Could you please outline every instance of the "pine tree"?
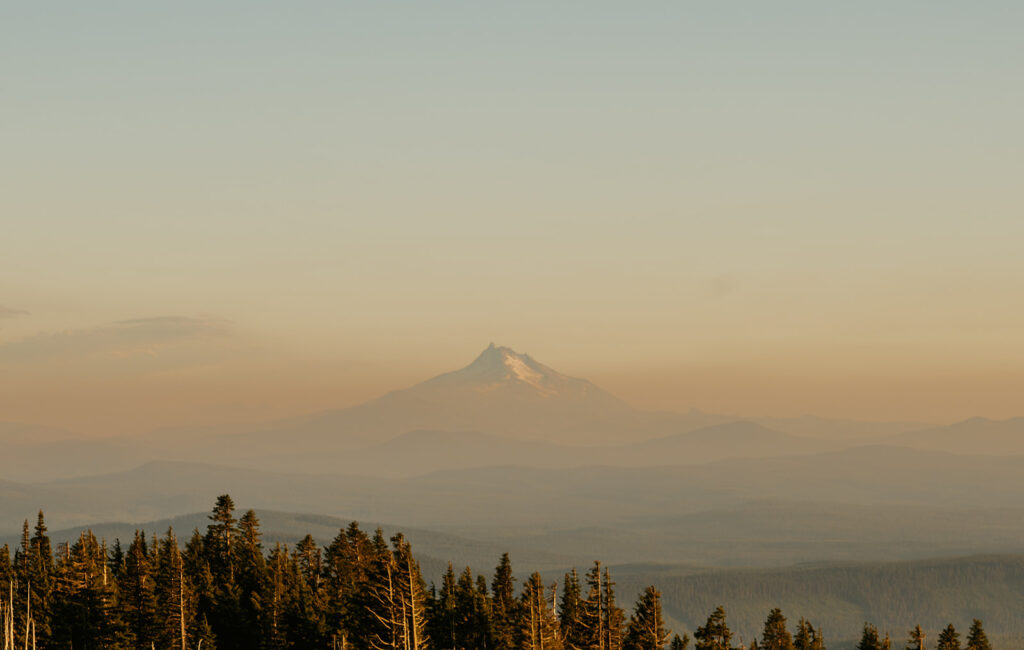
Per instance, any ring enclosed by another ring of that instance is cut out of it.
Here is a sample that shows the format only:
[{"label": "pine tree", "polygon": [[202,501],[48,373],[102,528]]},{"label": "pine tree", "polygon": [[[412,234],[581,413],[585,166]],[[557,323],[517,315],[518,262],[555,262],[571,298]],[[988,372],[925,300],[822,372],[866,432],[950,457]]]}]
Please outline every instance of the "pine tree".
[{"label": "pine tree", "polygon": [[762,640],[760,646],[761,650],[793,650],[794,647],[792,638],[786,626],[786,619],[779,608],[774,608],[770,612],[765,622],[762,635]]},{"label": "pine tree", "polygon": [[234,582],[234,547],[235,525],[237,521],[234,517],[234,503],[230,496],[225,494],[218,497],[214,507],[209,517],[211,522],[208,526],[205,541],[206,553],[215,577],[221,583]]},{"label": "pine tree", "polygon": [[577,571],[574,567],[570,573],[564,575],[563,590],[559,608],[560,626],[563,637],[563,646],[569,650],[584,650],[587,646],[587,630],[584,623],[583,603],[579,578]]},{"label": "pine tree", "polygon": [[520,599],[519,609],[521,616],[518,633],[518,647],[524,650],[561,650],[562,646],[554,602],[555,589],[552,588],[550,601],[539,573],[534,572],[525,583]]},{"label": "pine tree", "polygon": [[916,625],[914,629],[908,632],[909,637],[907,650],[925,650],[925,641],[926,635],[920,625]]},{"label": "pine tree", "polygon": [[622,609],[616,605],[614,587],[615,583],[611,580],[610,571],[606,566],[604,573],[604,620],[605,640],[604,647],[610,650],[621,650],[623,643],[623,631],[625,624],[625,615]]},{"label": "pine tree", "polygon": [[814,628],[801,616],[797,628],[797,632],[793,640],[793,645],[796,650],[814,650]]},{"label": "pine tree", "polygon": [[723,607],[719,605],[709,617],[704,626],[698,627],[694,634],[695,644],[695,650],[730,650],[730,646],[732,635],[726,623],[726,615]]},{"label": "pine tree", "polygon": [[937,643],[936,650],[961,650],[959,638],[960,636],[951,622],[939,635]]},{"label": "pine tree", "polygon": [[39,511],[34,535],[30,536],[29,521],[24,520],[20,547],[16,550],[12,568],[14,576],[15,600],[26,607],[15,607],[15,643],[19,645],[26,643],[26,637],[34,636],[41,645],[47,645],[52,635],[50,624],[51,605],[50,597],[53,592],[55,573],[52,551],[45,524],[43,512]]},{"label": "pine tree", "polygon": [[185,575],[185,565],[173,529],[169,528],[162,542],[155,577],[156,616],[157,624],[155,632],[156,642],[161,648],[172,650],[188,650],[190,638],[189,631],[194,629],[195,607],[195,600],[192,589]]},{"label": "pine tree", "polygon": [[14,579],[14,571],[11,562],[11,558],[10,549],[6,543],[0,549],[0,599],[6,593],[4,590]]},{"label": "pine tree", "polygon": [[272,551],[266,564],[267,568],[267,577],[264,583],[264,594],[261,600],[263,604],[262,617],[262,633],[263,647],[269,650],[281,650],[287,647],[287,635],[286,612],[288,605],[289,567],[289,559],[287,550],[278,542]]},{"label": "pine tree", "polygon": [[239,601],[240,623],[237,629],[241,637],[240,642],[244,648],[257,648],[260,642],[262,599],[266,577],[266,565],[261,540],[258,518],[253,510],[249,510],[239,519],[235,544],[233,549],[235,570]]},{"label": "pine tree", "polygon": [[347,600],[350,615],[346,619],[347,631],[350,636],[350,641],[356,648],[390,648],[392,641],[391,608],[393,588],[388,586],[389,579],[392,583],[392,567],[393,559],[382,532],[378,527],[371,539],[366,539],[365,555],[360,562],[362,567],[352,585],[351,592]]},{"label": "pine tree", "polygon": [[670,637],[671,631],[666,628],[662,614],[661,599],[661,594],[654,586],[648,586],[637,601],[632,615],[628,624],[623,647],[627,650],[662,650]]},{"label": "pine tree", "polygon": [[208,526],[203,545],[204,556],[212,576],[212,590],[208,601],[209,607],[202,609],[222,650],[247,650],[241,642],[243,635],[243,616],[241,606],[241,596],[236,579],[236,554],[237,532],[235,527],[234,504],[230,496],[225,494],[218,498],[209,518],[211,522]]},{"label": "pine tree", "polygon": [[33,609],[33,629],[39,645],[46,646],[51,636],[50,619],[50,595],[53,589],[54,573],[55,568],[53,552],[44,519],[44,514],[41,509],[37,515],[37,521],[31,541],[31,555],[34,566],[32,571],[33,595],[35,602]]},{"label": "pine tree", "polygon": [[493,610],[493,603],[490,596],[487,578],[481,574],[476,577],[475,600],[475,609],[478,622],[474,630],[474,644],[470,647],[486,649],[498,647],[495,641]]},{"label": "pine tree", "polygon": [[504,552],[500,560],[491,583],[492,603],[492,617],[494,628],[494,640],[499,648],[515,648],[518,618],[518,605],[514,597],[514,581],[509,554]]},{"label": "pine tree", "polygon": [[[409,543],[399,534],[392,537],[392,551],[382,553],[376,558],[370,592],[371,600],[366,610],[376,625],[367,638],[370,647],[380,650],[420,650],[429,646],[429,637],[427,629],[426,593],[418,563],[413,556]],[[383,536],[379,530],[374,541]]]},{"label": "pine tree", "polygon": [[[350,638],[357,632],[366,618],[365,601],[369,570],[376,552],[373,544],[365,532],[360,529],[357,522],[352,522],[347,528],[339,533],[327,548],[324,558],[325,601],[327,633],[338,647],[347,647]],[[362,599],[362,604],[356,603]]]},{"label": "pine tree", "polygon": [[982,621],[978,619],[973,619],[966,641],[965,650],[992,650],[982,625]]},{"label": "pine tree", "polygon": [[419,565],[412,553],[411,546],[401,534],[396,534],[392,539],[394,563],[399,580],[398,591],[401,601],[405,632],[405,649],[410,650],[419,650],[429,646],[429,636],[426,631],[426,592]]},{"label": "pine tree", "polygon": [[602,650],[608,650],[604,645],[605,634],[604,627],[604,602],[603,578],[600,568],[600,563],[595,561],[585,579],[587,587],[587,597],[583,602],[582,615],[583,625],[587,632],[584,647]]},{"label": "pine tree", "polygon": [[883,643],[880,641],[877,628],[869,623],[865,623],[860,641],[856,647],[857,650],[885,650]]},{"label": "pine tree", "polygon": [[[491,626],[486,578],[481,575],[475,584],[471,569],[467,566],[461,574],[455,588],[456,641],[459,648],[490,648],[495,646],[491,637]],[[436,640],[432,639],[437,646]]]},{"label": "pine tree", "polygon": [[[56,570],[56,582],[53,594],[54,623],[53,640],[56,647],[124,649],[134,647],[126,633],[116,598],[115,585],[110,576],[105,549],[90,531],[81,533],[77,542],[69,547],[64,544]],[[37,635],[37,644],[41,645]]]},{"label": "pine tree", "polygon": [[439,590],[432,589],[432,596],[430,600],[430,636],[437,648],[449,648],[454,650],[458,647],[456,639],[456,580],[452,563],[449,562]]},{"label": "pine tree", "polygon": [[137,650],[147,650],[155,640],[154,635],[156,611],[155,581],[152,575],[150,560],[145,534],[136,530],[134,538],[125,555],[125,566],[123,578],[119,585],[120,596],[131,647]]},{"label": "pine tree", "polygon": [[686,650],[690,640],[688,635],[684,634],[681,638],[677,633],[673,638],[670,644],[670,650]]},{"label": "pine tree", "polygon": [[319,548],[311,535],[306,535],[296,547],[291,559],[294,567],[291,577],[292,586],[287,615],[290,641],[302,647],[321,647],[328,636],[323,604],[323,595],[321,591],[322,569],[322,560]]},{"label": "pine tree", "polygon": [[195,612],[191,627],[187,629],[187,635],[196,645],[203,639],[203,648],[207,648],[216,639],[208,618],[214,610],[214,579],[209,560],[204,537],[196,527],[192,533],[182,553],[182,560],[186,582],[191,588],[194,598]]}]

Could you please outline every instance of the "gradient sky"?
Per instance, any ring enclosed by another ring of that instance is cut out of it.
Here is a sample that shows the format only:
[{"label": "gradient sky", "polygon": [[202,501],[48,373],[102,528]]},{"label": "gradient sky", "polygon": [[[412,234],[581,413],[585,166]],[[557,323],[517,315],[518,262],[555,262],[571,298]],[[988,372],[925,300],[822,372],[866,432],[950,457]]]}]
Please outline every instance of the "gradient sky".
[{"label": "gradient sky", "polygon": [[53,424],[88,433],[126,432],[185,422],[238,422],[348,405],[468,363],[490,341],[510,346],[571,375],[585,376],[640,407],[944,422],[975,415],[1024,415],[1024,75],[1024,5],[1018,2],[516,3],[247,2],[24,2],[5,8],[0,37],[0,419]]}]

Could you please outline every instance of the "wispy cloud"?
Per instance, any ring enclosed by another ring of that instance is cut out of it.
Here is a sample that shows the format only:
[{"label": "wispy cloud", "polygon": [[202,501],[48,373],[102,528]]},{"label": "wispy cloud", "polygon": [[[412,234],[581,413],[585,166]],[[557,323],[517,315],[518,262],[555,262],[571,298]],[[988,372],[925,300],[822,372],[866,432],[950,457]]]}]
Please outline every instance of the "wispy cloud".
[{"label": "wispy cloud", "polygon": [[162,358],[165,363],[176,365],[186,360],[190,362],[214,356],[210,352],[221,347],[234,336],[230,323],[220,319],[204,317],[161,316],[118,321],[91,328],[41,333],[0,345],[0,360],[8,362],[21,362],[44,363],[54,361],[64,363],[112,361],[131,359],[141,360]]},{"label": "wispy cloud", "polygon": [[27,311],[9,308],[2,305],[0,305],[0,319],[8,318],[12,318],[30,314]]}]

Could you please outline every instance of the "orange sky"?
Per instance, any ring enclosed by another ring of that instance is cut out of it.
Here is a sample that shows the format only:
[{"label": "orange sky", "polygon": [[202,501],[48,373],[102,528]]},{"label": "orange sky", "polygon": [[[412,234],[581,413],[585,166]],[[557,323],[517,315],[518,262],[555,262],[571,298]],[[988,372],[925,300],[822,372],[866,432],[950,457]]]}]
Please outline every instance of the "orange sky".
[{"label": "orange sky", "polygon": [[472,9],[445,3],[430,8],[329,6],[301,16],[282,7],[243,8],[228,1],[196,22],[186,9],[154,6],[69,8],[60,15],[28,5],[15,10],[2,58],[8,62],[0,178],[0,420],[48,423],[91,434],[135,431],[184,422],[246,422],[354,403],[466,364],[491,340],[524,351],[562,372],[586,377],[643,408],[947,422],[968,416],[1019,416],[1024,378],[1024,231],[1019,186],[1024,170],[1021,7],[1014,3],[873,9],[867,6],[635,7],[595,1],[584,14],[539,3]]}]

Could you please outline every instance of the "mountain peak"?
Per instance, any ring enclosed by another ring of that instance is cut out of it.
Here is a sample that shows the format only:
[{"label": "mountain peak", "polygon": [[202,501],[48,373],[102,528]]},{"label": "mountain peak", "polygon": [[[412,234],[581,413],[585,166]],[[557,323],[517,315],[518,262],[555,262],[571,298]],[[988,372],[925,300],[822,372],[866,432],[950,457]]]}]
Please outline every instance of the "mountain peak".
[{"label": "mountain peak", "polygon": [[496,345],[492,342],[470,365],[455,373],[470,381],[481,382],[488,386],[503,383],[513,383],[526,384],[544,395],[553,395],[557,393],[557,384],[564,381],[566,377],[546,366],[537,362],[527,354],[521,354],[509,347]]}]

